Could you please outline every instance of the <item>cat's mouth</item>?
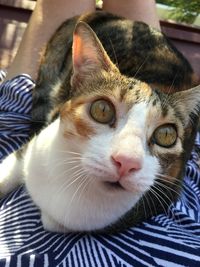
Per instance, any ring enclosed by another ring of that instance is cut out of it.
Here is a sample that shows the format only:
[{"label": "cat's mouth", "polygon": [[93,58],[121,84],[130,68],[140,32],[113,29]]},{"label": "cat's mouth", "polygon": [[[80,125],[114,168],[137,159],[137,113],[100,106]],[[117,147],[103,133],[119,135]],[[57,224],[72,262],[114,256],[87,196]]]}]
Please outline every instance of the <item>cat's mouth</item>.
[{"label": "cat's mouth", "polygon": [[126,189],[118,182],[111,182],[107,181],[103,183],[105,184],[105,186],[109,189],[124,190]]}]

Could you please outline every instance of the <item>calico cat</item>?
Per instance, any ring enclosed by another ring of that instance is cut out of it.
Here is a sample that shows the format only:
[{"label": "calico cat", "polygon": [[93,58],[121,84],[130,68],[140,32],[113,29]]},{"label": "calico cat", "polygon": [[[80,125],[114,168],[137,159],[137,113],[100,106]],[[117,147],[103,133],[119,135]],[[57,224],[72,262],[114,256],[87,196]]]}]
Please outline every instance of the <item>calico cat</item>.
[{"label": "calico cat", "polygon": [[[110,233],[128,228],[145,219],[161,212],[166,212],[169,205],[178,198],[184,174],[185,166],[193,145],[200,109],[200,88],[187,89],[191,86],[193,73],[189,64],[162,34],[139,22],[135,23],[104,12],[97,13],[71,19],[64,23],[56,32],[48,44],[43,56],[33,97],[33,137],[22,156],[17,158],[15,153],[11,155],[0,165],[0,190],[4,194],[12,189],[23,179],[31,197],[41,210],[42,221],[45,229],[58,232],[81,231],[91,232],[96,231]],[[111,59],[112,52],[117,61],[113,63]],[[73,41],[71,36],[74,26]],[[99,33],[99,39],[95,33]]]}]

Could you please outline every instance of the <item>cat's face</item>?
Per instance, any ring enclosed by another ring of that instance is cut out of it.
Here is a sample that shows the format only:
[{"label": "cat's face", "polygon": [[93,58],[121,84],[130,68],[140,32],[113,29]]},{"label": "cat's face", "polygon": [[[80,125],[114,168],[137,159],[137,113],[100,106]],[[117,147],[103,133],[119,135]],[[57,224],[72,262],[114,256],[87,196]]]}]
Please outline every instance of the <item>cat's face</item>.
[{"label": "cat's face", "polygon": [[[150,190],[158,200],[162,202],[160,190],[166,191],[172,187],[172,193],[176,194],[176,184],[182,174],[184,162],[184,142],[187,137],[190,120],[191,113],[198,109],[199,102],[196,98],[199,94],[197,88],[186,92],[181,92],[170,95],[159,93],[145,84],[134,79],[122,76],[110,60],[94,35],[88,28],[81,24],[76,30],[75,35],[73,60],[74,58],[74,74],[72,78],[73,96],[60,110],[61,129],[63,144],[68,151],[65,155],[64,161],[68,163],[67,167],[70,173],[70,183],[72,187],[67,186],[66,193],[70,190],[75,190],[71,193],[74,201],[70,216],[78,220],[78,226],[71,225],[71,229],[88,230],[103,228],[115,222],[133,207]],[[83,210],[84,218],[79,214]],[[82,220],[86,223],[81,225]]]},{"label": "cat's face", "polygon": [[[179,159],[183,150],[182,143],[184,136],[184,129],[181,120],[177,118],[175,110],[170,106],[165,97],[161,98],[149,87],[143,83],[137,83],[133,84],[134,80],[118,76],[103,81],[103,86],[99,86],[97,91],[87,93],[85,87],[84,94],[69,101],[63,108],[61,114],[61,120],[63,123],[63,134],[67,142],[70,142],[77,152],[81,154],[81,165],[86,175],[95,180],[94,183],[98,183],[100,188],[105,188],[105,193],[109,190],[126,190],[141,195],[153,185],[155,178],[160,174],[166,174],[173,181],[172,165],[175,164],[179,169]],[[76,147],[75,144],[81,142],[81,146]],[[166,169],[165,164],[166,158],[168,162]]]},{"label": "cat's face", "polygon": [[[86,87],[84,94],[77,97],[66,103],[61,112],[62,132],[72,157],[68,159],[71,163],[70,167],[77,171],[75,165],[79,166],[81,171],[77,175],[76,171],[74,179],[85,180],[85,194],[89,191],[92,204],[95,204],[100,209],[106,209],[116,217],[108,216],[114,221],[128,211],[144,194],[147,190],[154,190],[155,183],[161,183],[164,179],[168,180],[168,186],[175,182],[182,169],[182,163],[181,156],[183,151],[182,142],[184,138],[184,129],[183,122],[177,118],[175,110],[167,102],[165,97],[161,98],[149,87],[145,83],[140,83],[130,86],[134,80],[121,77],[121,82],[119,76],[108,80],[106,87],[106,81],[103,82],[103,88],[99,87],[99,91],[89,92],[87,96]],[[105,214],[101,216],[107,220]]]}]

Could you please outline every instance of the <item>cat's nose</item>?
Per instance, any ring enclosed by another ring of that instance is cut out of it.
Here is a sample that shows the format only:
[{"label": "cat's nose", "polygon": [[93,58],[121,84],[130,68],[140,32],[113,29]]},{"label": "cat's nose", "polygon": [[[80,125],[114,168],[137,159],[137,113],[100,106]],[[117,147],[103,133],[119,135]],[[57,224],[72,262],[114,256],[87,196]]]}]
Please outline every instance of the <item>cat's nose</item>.
[{"label": "cat's nose", "polygon": [[113,155],[111,156],[112,160],[116,167],[119,175],[120,175],[120,177],[124,176],[129,173],[135,171],[136,171],[142,168],[142,159],[134,157],[131,157],[127,155],[118,153],[120,154]]}]

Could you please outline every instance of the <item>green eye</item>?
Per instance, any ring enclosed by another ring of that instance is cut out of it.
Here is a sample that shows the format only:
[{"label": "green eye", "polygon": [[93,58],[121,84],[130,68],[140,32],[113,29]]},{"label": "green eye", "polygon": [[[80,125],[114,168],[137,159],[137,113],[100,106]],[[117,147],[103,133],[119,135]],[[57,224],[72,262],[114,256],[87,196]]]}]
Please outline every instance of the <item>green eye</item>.
[{"label": "green eye", "polygon": [[171,124],[166,124],[157,128],[154,132],[152,137],[152,141],[156,144],[162,147],[169,148],[175,144],[177,139],[177,131],[175,126]]},{"label": "green eye", "polygon": [[93,119],[98,122],[104,124],[110,124],[114,123],[115,119],[115,109],[112,103],[106,100],[102,99],[101,99],[93,102],[90,107],[90,114]]}]

